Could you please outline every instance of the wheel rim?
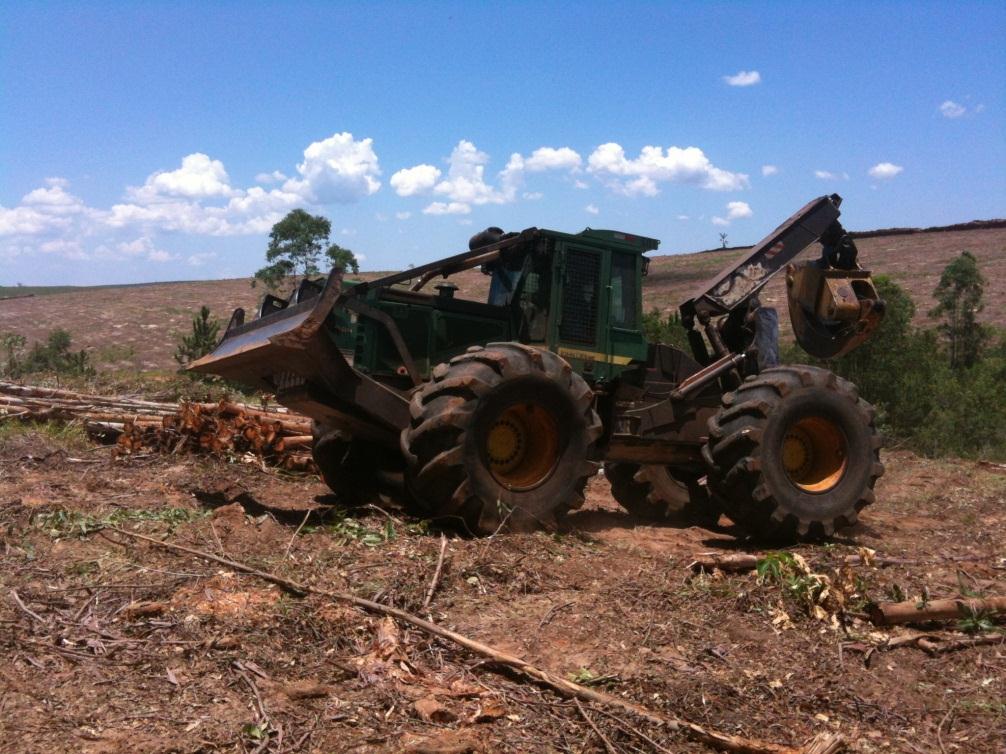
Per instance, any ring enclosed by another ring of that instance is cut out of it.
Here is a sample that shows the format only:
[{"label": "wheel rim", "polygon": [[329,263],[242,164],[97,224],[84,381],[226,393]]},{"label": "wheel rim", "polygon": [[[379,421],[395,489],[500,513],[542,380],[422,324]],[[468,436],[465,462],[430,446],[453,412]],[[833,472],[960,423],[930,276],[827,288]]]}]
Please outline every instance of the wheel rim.
[{"label": "wheel rim", "polygon": [[499,483],[510,489],[528,489],[541,485],[551,474],[559,461],[559,445],[558,424],[552,413],[540,404],[525,402],[505,408],[496,418],[491,425],[485,439],[484,448],[491,473]]},{"label": "wheel rim", "polygon": [[802,490],[813,493],[829,492],[838,485],[847,468],[847,440],[840,427],[832,421],[821,417],[807,417],[797,421],[787,429],[783,440],[782,459],[786,474],[792,483]]}]

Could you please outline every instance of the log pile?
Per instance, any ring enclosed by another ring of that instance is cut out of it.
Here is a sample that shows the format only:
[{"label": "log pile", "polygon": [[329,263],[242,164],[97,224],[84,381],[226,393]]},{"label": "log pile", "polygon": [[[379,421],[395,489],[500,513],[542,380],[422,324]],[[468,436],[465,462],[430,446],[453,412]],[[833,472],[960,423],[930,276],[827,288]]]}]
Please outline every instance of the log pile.
[{"label": "log pile", "polygon": [[90,395],[62,389],[27,386],[0,381],[0,420],[17,419],[23,421],[72,421],[80,423],[91,436],[102,441],[115,443],[117,453],[132,454],[145,451],[251,455],[256,459],[290,469],[315,471],[311,455],[311,420],[280,408],[266,408],[225,400],[215,403],[184,402],[180,403],[150,401],[127,397]]}]

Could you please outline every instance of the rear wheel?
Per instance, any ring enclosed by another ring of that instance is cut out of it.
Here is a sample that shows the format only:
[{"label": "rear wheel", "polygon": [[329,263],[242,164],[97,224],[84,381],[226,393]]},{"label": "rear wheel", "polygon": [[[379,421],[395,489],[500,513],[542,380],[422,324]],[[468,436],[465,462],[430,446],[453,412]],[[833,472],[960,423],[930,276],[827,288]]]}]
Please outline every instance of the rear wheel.
[{"label": "rear wheel", "polygon": [[884,470],[879,458],[880,438],[874,426],[874,408],[858,397],[856,386],[824,369],[806,366],[772,368],[744,382],[737,390],[724,396],[722,409],[709,421],[709,442],[703,451],[710,469],[707,483],[729,517],[748,531],[771,539],[818,539],[855,522],[861,509],[874,501],[873,487]]},{"label": "rear wheel", "polygon": [[585,482],[598,468],[590,459],[594,443],[601,433],[601,421],[592,407],[593,394],[589,386],[557,354],[517,344],[507,343],[478,347],[435,368],[432,380],[415,393],[411,404],[412,422],[402,433],[402,448],[409,467],[407,479],[412,493],[434,517],[454,518],[472,534],[489,534],[502,528],[523,529],[553,525],[557,514],[582,505]]},{"label": "rear wheel", "polygon": [[668,520],[705,525],[715,524],[719,517],[719,510],[710,497],[707,488],[698,478],[677,473],[667,466],[611,462],[604,465],[605,475],[610,484],[613,497],[623,507],[637,517],[650,520]]}]

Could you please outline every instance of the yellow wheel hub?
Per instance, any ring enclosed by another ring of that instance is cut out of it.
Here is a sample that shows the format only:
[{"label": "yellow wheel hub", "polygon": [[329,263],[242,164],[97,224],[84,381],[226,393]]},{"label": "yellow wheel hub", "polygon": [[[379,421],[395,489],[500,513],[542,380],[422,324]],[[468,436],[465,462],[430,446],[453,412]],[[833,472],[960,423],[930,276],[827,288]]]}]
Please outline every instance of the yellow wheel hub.
[{"label": "yellow wheel hub", "polygon": [[788,428],[783,440],[782,459],[787,476],[800,489],[815,493],[827,492],[836,487],[843,476],[847,466],[847,440],[840,427],[830,420],[819,417],[807,417],[796,422]]},{"label": "yellow wheel hub", "polygon": [[543,483],[551,474],[559,461],[559,437],[557,420],[549,410],[537,403],[527,402],[513,405],[503,410],[490,427],[485,439],[484,448],[491,472],[498,482],[511,489],[528,489]]},{"label": "yellow wheel hub", "polygon": [[522,423],[517,423],[510,417],[496,421],[491,428],[487,443],[488,452],[491,464],[500,471],[508,470],[519,463],[523,456],[526,446],[526,429]]}]

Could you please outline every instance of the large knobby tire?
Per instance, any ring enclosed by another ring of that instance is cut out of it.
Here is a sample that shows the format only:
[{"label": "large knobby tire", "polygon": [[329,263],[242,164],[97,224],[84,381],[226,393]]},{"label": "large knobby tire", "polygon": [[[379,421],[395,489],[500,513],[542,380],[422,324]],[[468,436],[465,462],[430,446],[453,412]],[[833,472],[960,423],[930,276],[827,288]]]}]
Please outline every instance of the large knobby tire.
[{"label": "large knobby tire", "polygon": [[408,465],[407,480],[412,494],[435,518],[452,519],[470,534],[490,534],[502,528],[516,530],[554,526],[556,516],[583,504],[585,483],[597,472],[598,464],[590,460],[603,425],[593,407],[593,391],[565,360],[550,352],[511,342],[474,348],[433,370],[432,380],[414,394],[411,404],[411,423],[401,434],[402,449]]},{"label": "large knobby tire", "polygon": [[736,391],[724,395],[722,409],[709,420],[709,441],[702,451],[709,466],[708,486],[728,516],[748,532],[771,540],[819,539],[856,522],[859,510],[874,501],[873,487],[884,470],[879,457],[881,441],[874,424],[875,411],[871,405],[859,398],[856,386],[826,370],[806,365],[772,368],[746,380]]},{"label": "large knobby tire", "polygon": [[682,523],[693,523],[707,526],[717,523],[719,516],[719,509],[711,498],[705,485],[701,484],[700,478],[685,476],[661,465],[642,465],[630,463],[610,462],[604,464],[605,475],[610,484],[612,495],[621,506],[638,518],[656,521],[667,520]]},{"label": "large knobby tire", "polygon": [[382,490],[382,481],[387,481],[387,476],[401,465],[401,460],[395,452],[376,443],[353,437],[343,430],[329,427],[314,421],[312,427],[313,442],[312,454],[324,481],[338,498],[340,503],[351,507],[374,501]]}]

